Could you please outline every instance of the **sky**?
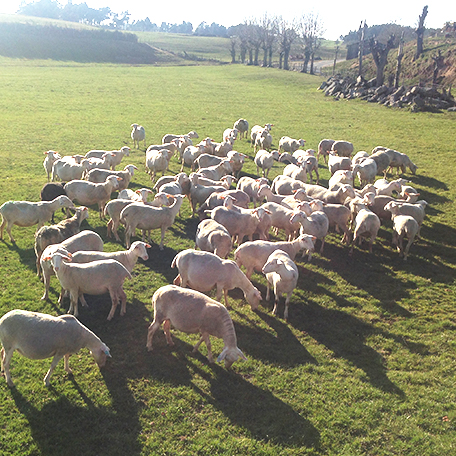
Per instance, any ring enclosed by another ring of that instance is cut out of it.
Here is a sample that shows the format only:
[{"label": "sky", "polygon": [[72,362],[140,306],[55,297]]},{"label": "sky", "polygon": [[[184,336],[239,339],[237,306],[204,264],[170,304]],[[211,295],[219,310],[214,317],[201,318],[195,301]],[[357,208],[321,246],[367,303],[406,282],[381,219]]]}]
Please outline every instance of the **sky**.
[{"label": "sky", "polygon": [[[431,2],[410,0],[372,2],[357,0],[343,2],[339,0],[309,0],[305,2],[297,0],[249,0],[244,4],[237,2],[233,3],[214,0],[174,0],[169,1],[127,0],[85,0],[88,6],[95,9],[108,6],[112,11],[119,14],[126,10],[131,14],[130,21],[148,18],[159,26],[162,22],[174,23],[191,22],[194,29],[202,22],[210,23],[214,22],[227,27],[239,24],[250,18],[260,19],[265,13],[271,16],[280,16],[289,21],[311,12],[318,16],[325,30],[324,38],[335,40],[353,30],[358,30],[361,21],[366,20],[368,26],[392,23],[407,26],[416,27],[420,15],[425,5],[429,5],[425,25],[429,28],[441,28],[447,21],[456,22],[456,2],[452,0],[435,0]],[[22,0],[1,0],[0,5],[0,13],[11,14],[17,11]],[[84,3],[84,0],[73,0],[74,4]],[[65,5],[68,0],[60,0],[60,4]],[[26,0],[30,4],[33,0]],[[375,9],[374,4],[379,5]]]}]

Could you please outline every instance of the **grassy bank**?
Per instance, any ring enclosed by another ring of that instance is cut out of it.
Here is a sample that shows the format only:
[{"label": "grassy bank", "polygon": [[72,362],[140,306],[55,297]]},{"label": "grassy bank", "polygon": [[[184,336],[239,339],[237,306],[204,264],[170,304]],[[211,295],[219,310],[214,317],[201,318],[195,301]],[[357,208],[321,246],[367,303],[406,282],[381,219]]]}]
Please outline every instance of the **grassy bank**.
[{"label": "grassy bank", "polygon": [[[406,265],[391,246],[391,225],[381,228],[372,256],[363,248],[356,248],[352,259],[336,234],[329,235],[323,254],[315,254],[310,264],[299,258],[300,286],[293,296],[288,323],[271,315],[272,302],[263,302],[258,313],[252,312],[238,289],[229,294],[238,342],[248,359],[228,372],[220,365],[209,365],[204,354],[191,355],[198,336],[173,332],[176,348],[167,348],[162,332],[156,334],[154,353],[145,351],[147,328],[152,319],[151,296],[158,287],[170,283],[177,273],[169,267],[176,252],[193,246],[198,219],[190,217],[188,202],[165,238],[165,250],[160,252],[156,243],[150,248],[148,261],[139,263],[132,280],[126,282],[127,315],[106,321],[110,305],[108,297],[88,297],[89,308],[80,310],[80,319],[111,348],[112,358],[100,372],[85,350],[69,359],[75,375],[69,378],[59,364],[48,389],[41,384],[51,360],[32,361],[15,354],[11,372],[17,388],[10,390],[0,378],[0,451],[4,454],[37,455],[85,454],[134,455],[144,454],[373,455],[448,455],[454,452],[456,414],[454,409],[455,331],[455,265],[456,225],[454,160],[454,114],[413,114],[355,101],[336,101],[316,91],[319,80],[304,74],[241,66],[152,68],[105,65],[59,64],[3,59],[0,69],[1,200],[39,200],[39,192],[46,179],[42,164],[44,150],[53,149],[64,155],[83,153],[94,148],[117,149],[130,142],[130,123],[144,124],[148,144],[159,142],[164,133],[182,133],[195,129],[202,138],[209,136],[220,141],[222,132],[241,116],[253,124],[273,123],[274,144],[283,135],[307,139],[307,146],[315,149],[324,137],[352,140],[356,150],[368,150],[380,144],[407,153],[419,167],[417,176],[406,175],[429,203],[421,240],[413,245]],[[0,240],[0,315],[16,307],[58,315],[68,309],[57,305],[58,283],[53,277],[49,302],[39,301],[44,287],[35,275],[34,228],[13,227],[18,244]],[[138,165],[131,188],[151,186],[144,169],[144,151],[136,151],[124,162]],[[124,248],[106,238],[106,226],[93,209],[87,226],[104,237],[106,251]],[[249,141],[239,140],[236,149],[252,157]],[[256,273],[252,280],[265,296],[265,279]],[[213,339],[214,354],[221,352],[222,341]],[[252,160],[247,161],[244,173],[254,175]],[[329,177],[328,170],[321,166],[324,185]],[[177,172],[180,166],[173,158],[170,170]],[[272,178],[282,170],[280,164],[273,167]],[[159,241],[159,232],[152,232],[154,242]]]}]

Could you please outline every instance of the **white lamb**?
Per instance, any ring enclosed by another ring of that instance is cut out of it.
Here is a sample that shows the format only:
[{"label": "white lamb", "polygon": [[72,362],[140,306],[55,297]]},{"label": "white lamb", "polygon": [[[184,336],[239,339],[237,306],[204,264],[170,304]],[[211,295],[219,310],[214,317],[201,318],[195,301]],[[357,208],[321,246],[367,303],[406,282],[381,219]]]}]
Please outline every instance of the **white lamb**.
[{"label": "white lamb", "polygon": [[288,320],[289,303],[294,289],[296,288],[299,276],[298,269],[296,265],[291,259],[287,253],[279,249],[271,253],[261,271],[266,275],[267,283],[267,289],[266,300],[269,300],[270,294],[270,286],[274,287],[273,288],[275,299],[274,307],[272,313],[277,316],[279,301],[282,295],[286,294],[284,315],[284,319]]},{"label": "white lamb", "polygon": [[237,346],[236,334],[232,320],[226,308],[221,304],[196,291],[172,285],[168,285],[158,289],[151,298],[154,309],[154,320],[148,329],[147,342],[147,348],[150,352],[153,348],[152,342],[154,334],[159,327],[164,323],[164,331],[168,345],[174,345],[171,336],[170,329],[171,325],[178,330],[188,333],[201,333],[200,341],[193,347],[193,352],[197,352],[200,345],[204,340],[208,351],[208,359],[210,363],[214,363],[209,335],[224,339],[224,349],[217,359],[218,362],[225,360],[225,366],[228,370],[238,358],[246,360],[245,356]]},{"label": "white lamb", "polygon": [[50,315],[23,310],[15,309],[4,315],[0,320],[0,338],[2,346],[1,355],[1,370],[4,374],[9,387],[14,387],[9,368],[11,359],[15,350],[30,359],[43,359],[53,357],[50,368],[44,378],[45,386],[50,386],[50,378],[60,359],[64,357],[64,368],[67,373],[73,373],[69,367],[69,357],[83,348],[88,348],[100,369],[105,365],[107,357],[111,357],[109,349],[95,334],[71,315],[63,315],[56,317]]},{"label": "white lamb", "polygon": [[164,172],[168,169],[171,156],[169,150],[164,149],[157,150],[154,149],[146,151],[145,164],[147,172],[151,176],[151,180],[154,181],[156,174],[160,172],[164,175]]},{"label": "white lamb", "polygon": [[305,146],[305,140],[301,139],[297,140],[292,138],[288,136],[283,136],[279,141],[279,152],[284,151],[282,152],[287,152],[292,153],[299,149],[300,148]]},{"label": "white lamb", "polygon": [[338,140],[333,143],[331,150],[335,153],[340,157],[351,157],[352,154],[354,150],[353,144],[351,142]]},{"label": "white lamb", "polygon": [[127,188],[130,183],[132,178],[134,175],[134,171],[138,169],[135,165],[129,164],[124,167],[124,170],[120,171],[115,171],[104,169],[92,169],[86,174],[85,179],[91,182],[97,183],[101,183],[105,182],[108,176],[113,175],[120,178],[118,190],[121,191]]},{"label": "white lamb", "polygon": [[[120,315],[123,316],[126,312],[126,295],[123,289],[123,284],[126,277],[131,278],[130,272],[121,264],[115,260],[99,260],[88,263],[76,264],[71,263],[71,258],[58,252],[53,254],[51,258],[44,258],[44,261],[50,260],[61,285],[63,290],[69,291],[70,297],[70,306],[68,312],[78,317],[78,300],[81,300],[82,304],[88,306],[84,298],[84,293],[91,295],[101,295],[106,293],[110,294],[112,306],[107,318],[110,321],[113,317],[119,301],[121,305]],[[59,299],[59,304],[61,304],[63,298],[62,293]]]},{"label": "white lamb", "polygon": [[52,172],[52,168],[55,161],[62,158],[58,153],[52,150],[49,150],[44,152],[46,156],[43,162],[43,166],[47,174],[47,179],[49,183],[51,176]]},{"label": "white lamb", "polygon": [[134,147],[135,148],[139,149],[139,144],[140,142],[144,142],[144,147],[146,147],[146,136],[144,127],[138,124],[135,123],[131,125],[132,130],[131,133],[131,137],[133,141]]},{"label": "white lamb", "polygon": [[96,158],[100,159],[107,154],[109,154],[111,163],[110,169],[115,170],[115,167],[120,164],[123,157],[131,155],[130,154],[131,149],[127,146],[123,146],[120,150],[109,150],[111,151],[103,150],[92,150],[86,153],[85,158]]},{"label": "white lamb", "polygon": [[218,165],[212,166],[206,168],[202,168],[198,170],[198,174],[200,174],[208,178],[215,180],[219,180],[224,176],[232,173],[233,169],[231,160],[227,159],[223,159]]},{"label": "white lamb", "polygon": [[[408,254],[410,247],[419,231],[419,226],[416,220],[412,216],[406,215],[392,215],[393,225],[393,232],[392,243],[396,246],[399,253],[403,258],[404,261],[407,261]],[[403,243],[404,238],[408,239],[407,245],[404,250]]]},{"label": "white lamb", "polygon": [[249,279],[255,270],[255,272],[261,273],[262,269],[271,253],[278,249],[285,251],[289,256],[293,260],[301,250],[310,251],[314,249],[314,242],[316,238],[310,235],[301,235],[292,241],[276,241],[278,242],[258,240],[244,243],[237,248],[234,254],[235,260],[239,267],[244,266],[246,269],[246,275]]},{"label": "white lamb", "polygon": [[329,139],[325,139],[321,140],[318,146],[318,150],[317,159],[319,159],[320,155],[322,155],[324,159],[325,165],[327,160],[326,160],[330,150],[331,150],[333,145],[335,142],[335,140]]},{"label": "white lamb", "polygon": [[248,132],[249,128],[249,124],[247,120],[242,118],[240,118],[234,123],[233,128],[238,130],[240,138],[247,137]]},{"label": "white lamb", "polygon": [[384,207],[385,210],[391,212],[392,216],[403,215],[409,215],[413,217],[417,222],[419,227],[417,234],[417,238],[420,239],[420,232],[422,224],[425,218],[425,209],[428,204],[425,200],[420,200],[415,203],[408,203],[396,201],[392,201],[386,204]]},{"label": "white lamb", "polygon": [[115,190],[119,188],[119,183],[120,179],[116,176],[107,176],[105,183],[94,183],[82,180],[75,180],[65,184],[64,189],[70,200],[76,201],[80,204],[87,206],[97,204],[100,218],[102,220],[104,207],[111,197],[111,193]]},{"label": "white lamb", "polygon": [[243,292],[245,298],[250,305],[252,310],[256,310],[261,300],[261,294],[257,288],[253,286],[249,280],[234,261],[222,259],[218,256],[210,252],[188,249],[180,252],[175,256],[171,264],[171,268],[178,268],[179,273],[173,283],[184,288],[188,286],[193,289],[202,292],[208,292],[216,287],[216,299],[220,301],[223,293],[226,307],[229,308],[227,297],[228,291],[235,288],[240,288]]},{"label": "white lamb", "polygon": [[254,145],[254,152],[258,149],[267,150],[271,149],[272,145],[272,140],[273,142],[272,136],[267,128],[264,128],[263,130],[256,135],[256,137]]},{"label": "white lamb", "polygon": [[195,242],[195,249],[198,248],[203,251],[207,251],[213,253],[221,258],[226,259],[232,248],[231,235],[225,227],[214,220],[210,219],[205,219],[200,222],[197,228]]},{"label": "white lamb", "polygon": [[255,209],[257,204],[259,200],[258,193],[260,186],[268,184],[268,179],[263,177],[261,178],[255,179],[248,176],[242,176],[238,181],[236,189],[243,191],[249,195]]},{"label": "white lamb", "polygon": [[255,125],[251,130],[251,146],[254,146],[256,139],[257,135],[266,129],[269,133],[271,130],[271,128],[275,125],[267,123],[264,127],[263,127],[259,125]]},{"label": "white lamb", "polygon": [[369,240],[369,253],[372,253],[372,247],[378,233],[381,224],[378,216],[374,213],[362,202],[355,202],[354,204],[357,214],[355,220],[354,232],[350,254],[353,254],[354,245],[357,239],[358,239],[360,243],[362,237],[367,237]]},{"label": "white lamb", "polygon": [[279,156],[279,152],[277,151],[269,152],[261,148],[256,154],[254,158],[254,163],[256,164],[257,172],[258,176],[261,168],[263,177],[268,178],[269,173],[274,164],[274,160],[278,160]]},{"label": "white lamb", "polygon": [[73,202],[67,196],[61,195],[50,201],[31,202],[25,201],[7,201],[0,206],[0,214],[2,217],[2,223],[0,227],[0,239],[3,239],[3,233],[5,226],[11,242],[16,242],[12,235],[11,230],[14,225],[25,227],[32,226],[37,224],[37,231],[47,222],[51,219],[54,212],[60,208],[74,208]]},{"label": "white lamb", "polygon": [[62,159],[57,160],[53,163],[52,172],[52,181],[56,181],[58,179],[64,182],[68,182],[72,180],[80,180],[89,167],[89,159],[82,159],[80,164],[73,161],[66,161],[64,156]]}]

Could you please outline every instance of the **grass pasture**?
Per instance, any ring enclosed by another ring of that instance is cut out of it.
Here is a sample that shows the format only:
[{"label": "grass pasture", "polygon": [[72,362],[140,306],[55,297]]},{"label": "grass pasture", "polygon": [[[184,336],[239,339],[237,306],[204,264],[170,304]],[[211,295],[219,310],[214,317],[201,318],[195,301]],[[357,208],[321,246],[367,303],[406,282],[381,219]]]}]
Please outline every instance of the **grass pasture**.
[{"label": "grass pasture", "polygon": [[[412,246],[409,261],[405,264],[391,246],[391,225],[381,228],[372,256],[361,246],[350,259],[336,234],[329,235],[323,255],[314,254],[311,264],[299,259],[300,285],[293,296],[288,323],[271,315],[272,302],[263,302],[258,312],[252,312],[239,289],[229,293],[239,346],[249,361],[235,363],[231,372],[207,363],[205,346],[195,356],[190,351],[198,336],[173,332],[175,348],[167,348],[162,331],[155,335],[153,353],[145,351],[147,328],[154,316],[150,298],[156,289],[171,282],[177,273],[169,266],[176,252],[192,247],[198,220],[190,217],[188,202],[165,238],[164,252],[158,250],[159,233],[154,231],[148,262],[139,261],[132,280],[125,282],[128,314],[105,321],[110,308],[109,297],[88,297],[89,308],[80,308],[80,319],[111,348],[112,358],[100,372],[86,349],[69,359],[75,376],[67,376],[60,362],[47,389],[42,382],[51,360],[32,361],[15,354],[10,367],[17,388],[9,389],[0,377],[0,453],[28,455],[254,454],[261,455],[447,455],[455,453],[456,429],[454,374],[456,366],[455,271],[456,225],[454,159],[455,113],[411,113],[357,101],[336,101],[316,91],[321,79],[298,73],[242,66],[162,67],[70,64],[2,58],[0,67],[0,124],[2,143],[0,149],[0,204],[10,199],[37,201],[46,177],[42,164],[44,150],[53,149],[66,156],[95,148],[114,149],[130,144],[130,123],[144,124],[148,144],[159,142],[164,133],[184,133],[194,129],[202,138],[209,136],[220,141],[222,132],[241,116],[253,124],[273,123],[274,144],[283,135],[306,139],[312,149],[325,137],[351,140],[358,151],[384,145],[407,153],[420,168],[416,176],[407,175],[429,204],[421,240]],[[12,244],[7,235],[0,243],[0,316],[15,307],[59,315],[68,309],[57,305],[58,283],[54,276],[48,303],[40,300],[44,287],[35,275],[34,228],[12,228],[18,243]],[[134,152],[126,162],[138,165],[131,188],[150,186],[142,150]],[[124,248],[106,238],[106,225],[93,209],[85,228],[95,229],[106,242],[106,251]],[[239,139],[236,149],[253,157],[249,142]],[[265,279],[256,273],[251,279],[265,296]],[[213,338],[213,353],[220,354],[222,342]],[[321,163],[322,184],[328,183],[329,173]],[[253,162],[249,160],[244,173],[255,175]],[[174,157],[170,170],[177,173],[180,167]],[[282,169],[276,164],[271,179]]]}]

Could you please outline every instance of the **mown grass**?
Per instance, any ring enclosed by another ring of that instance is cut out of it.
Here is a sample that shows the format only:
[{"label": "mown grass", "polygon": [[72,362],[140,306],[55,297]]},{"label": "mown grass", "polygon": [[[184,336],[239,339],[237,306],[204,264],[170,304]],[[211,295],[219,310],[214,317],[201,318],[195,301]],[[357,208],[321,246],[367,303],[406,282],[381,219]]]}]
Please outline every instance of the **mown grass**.
[{"label": "mown grass", "polygon": [[[105,65],[57,64],[47,61],[25,62],[3,59],[0,70],[1,200],[39,200],[39,192],[46,179],[42,163],[44,150],[52,149],[64,154],[83,153],[92,148],[117,148],[130,143],[130,123],[137,122],[145,126],[148,144],[158,142],[165,133],[195,131],[220,141],[222,132],[241,116],[252,124],[274,123],[273,134],[275,145],[283,134],[305,138],[313,149],[323,137],[351,140],[357,150],[370,150],[380,143],[407,153],[419,167],[417,176],[408,176],[430,205],[420,241],[413,245],[408,263],[404,263],[391,246],[391,226],[382,227],[372,256],[363,248],[356,248],[352,259],[333,233],[322,255],[315,254],[310,264],[298,258],[300,281],[291,303],[289,323],[271,315],[272,302],[264,302],[257,313],[252,312],[238,289],[229,294],[239,344],[249,361],[235,364],[232,372],[206,362],[204,346],[199,355],[190,352],[198,336],[173,332],[176,348],[168,348],[161,333],[156,335],[154,353],[145,350],[147,328],[152,319],[151,296],[158,287],[170,283],[177,273],[169,267],[175,253],[191,246],[198,221],[190,216],[188,204],[166,235],[163,253],[153,244],[148,261],[139,263],[132,280],[125,283],[128,299],[126,316],[105,321],[111,304],[106,296],[88,298],[89,309],[81,308],[80,319],[106,342],[114,356],[100,372],[85,350],[70,359],[75,375],[69,378],[59,364],[47,390],[41,382],[51,360],[33,361],[14,355],[11,371],[17,388],[10,390],[0,378],[0,451],[4,454],[127,454],[392,455],[446,455],[454,453],[456,412],[454,408],[455,332],[455,240],[454,113],[414,114],[356,101],[336,101],[315,90],[321,80],[304,74],[241,66],[152,68]],[[7,238],[0,243],[0,315],[16,307],[58,315],[68,308],[57,306],[58,282],[53,278],[49,303],[40,301],[43,286],[34,273],[33,228],[13,227],[18,242],[14,246]],[[131,188],[150,186],[141,149],[127,160],[139,167]],[[107,250],[123,248],[107,239],[105,225],[93,209],[87,224],[104,238]],[[249,141],[239,140],[235,148],[253,157]],[[256,273],[252,281],[265,294],[265,279]],[[213,339],[214,352],[219,354],[223,342]],[[244,173],[255,174],[254,166],[249,159]],[[174,158],[170,169],[177,173],[179,166]],[[322,165],[323,184],[330,177]],[[277,164],[271,177],[282,171]],[[160,233],[152,233],[155,243]]]}]

